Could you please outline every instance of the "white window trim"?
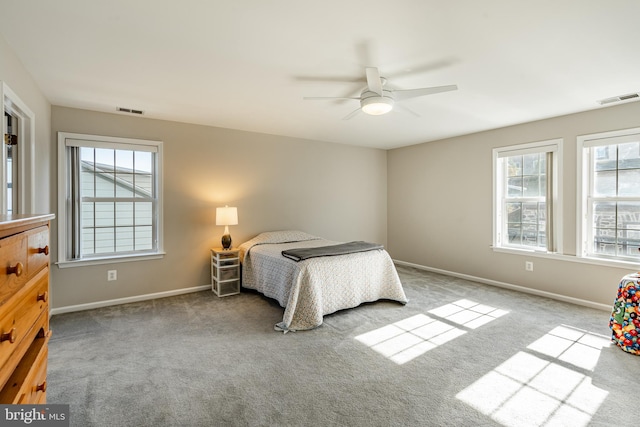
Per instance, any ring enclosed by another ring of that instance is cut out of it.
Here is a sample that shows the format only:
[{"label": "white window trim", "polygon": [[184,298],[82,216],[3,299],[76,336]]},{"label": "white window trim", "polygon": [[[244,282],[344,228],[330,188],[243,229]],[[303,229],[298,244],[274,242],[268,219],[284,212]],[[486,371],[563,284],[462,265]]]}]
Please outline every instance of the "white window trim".
[{"label": "white window trim", "polygon": [[589,156],[585,156],[585,148],[601,145],[609,145],[609,143],[604,143],[605,140],[611,143],[617,143],[611,139],[617,138],[621,138],[623,143],[625,137],[640,134],[640,128],[631,128],[627,129],[611,131],[594,134],[582,135],[577,137],[576,152],[576,167],[577,171],[576,188],[576,256],[603,265],[628,268],[638,268],[637,262],[626,260],[612,259],[603,257],[587,256],[587,250],[588,244],[587,240],[591,232],[587,229],[589,209],[588,210],[589,172]]},{"label": "white window trim", "polygon": [[[29,108],[5,82],[0,82],[0,117],[4,117],[5,111],[19,118],[18,124],[19,150],[18,165],[19,169],[18,174],[18,200],[17,213],[33,213],[35,209],[35,193],[34,189],[35,177],[35,162],[34,158],[35,148],[35,115]],[[0,180],[4,197],[5,185],[4,176]],[[2,129],[2,139],[4,140],[4,129]]]},{"label": "white window trim", "polygon": [[[492,203],[492,249],[497,252],[503,252],[517,254],[563,254],[562,236],[563,230],[562,220],[563,216],[562,192],[563,186],[563,138],[555,139],[495,148],[492,151],[492,171],[493,175],[492,190],[493,194]],[[502,231],[501,211],[499,207],[498,193],[497,189],[499,176],[498,169],[499,158],[511,156],[510,152],[516,154],[542,152],[553,151],[555,156],[552,172],[554,177],[552,181],[553,207],[552,221],[554,245],[555,251],[551,252],[532,248],[500,246],[498,239],[498,231]]]},{"label": "white window trim", "polygon": [[[163,193],[163,158],[162,154],[163,146],[162,141],[153,141],[137,139],[62,132],[58,132],[58,214],[59,218],[58,224],[58,260],[56,264],[61,268],[136,261],[162,258],[165,254],[163,243],[163,205],[162,201]],[[157,146],[158,160],[157,164],[158,186],[157,226],[158,230],[156,252],[144,254],[111,255],[103,257],[92,257],[87,259],[73,260],[66,259],[68,248],[69,219],[67,201],[68,194],[67,177],[68,165],[66,152],[67,146],[66,139],[75,139],[109,143],[114,144]]]}]

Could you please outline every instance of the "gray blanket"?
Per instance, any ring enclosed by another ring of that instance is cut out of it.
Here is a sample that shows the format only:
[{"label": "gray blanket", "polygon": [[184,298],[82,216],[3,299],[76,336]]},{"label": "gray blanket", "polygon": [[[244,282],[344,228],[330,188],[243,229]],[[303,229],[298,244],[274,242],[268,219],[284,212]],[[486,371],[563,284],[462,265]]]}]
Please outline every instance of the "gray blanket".
[{"label": "gray blanket", "polygon": [[282,251],[282,255],[297,262],[311,258],[329,256],[343,255],[360,252],[383,249],[383,245],[361,241],[353,241],[351,242],[335,245],[307,248],[295,248]]}]

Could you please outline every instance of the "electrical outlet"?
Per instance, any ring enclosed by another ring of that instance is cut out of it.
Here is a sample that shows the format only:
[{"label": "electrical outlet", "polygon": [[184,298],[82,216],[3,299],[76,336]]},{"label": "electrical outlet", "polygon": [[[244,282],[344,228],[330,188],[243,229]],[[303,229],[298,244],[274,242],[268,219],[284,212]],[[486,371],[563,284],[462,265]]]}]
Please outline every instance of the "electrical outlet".
[{"label": "electrical outlet", "polygon": [[113,281],[117,280],[117,270],[110,270],[108,271],[107,272],[107,280],[109,281]]},{"label": "electrical outlet", "polygon": [[528,271],[533,271],[533,262],[529,261],[526,261],[525,264],[525,270]]}]

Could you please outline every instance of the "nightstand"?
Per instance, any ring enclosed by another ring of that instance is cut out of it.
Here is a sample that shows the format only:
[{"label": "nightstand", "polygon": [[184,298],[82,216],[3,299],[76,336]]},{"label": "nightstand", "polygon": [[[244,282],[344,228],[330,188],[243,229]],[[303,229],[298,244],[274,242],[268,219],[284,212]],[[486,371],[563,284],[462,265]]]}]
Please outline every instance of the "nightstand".
[{"label": "nightstand", "polygon": [[212,291],[219,297],[240,294],[240,273],[239,250],[235,248],[225,249],[219,247],[211,249],[211,277]]}]

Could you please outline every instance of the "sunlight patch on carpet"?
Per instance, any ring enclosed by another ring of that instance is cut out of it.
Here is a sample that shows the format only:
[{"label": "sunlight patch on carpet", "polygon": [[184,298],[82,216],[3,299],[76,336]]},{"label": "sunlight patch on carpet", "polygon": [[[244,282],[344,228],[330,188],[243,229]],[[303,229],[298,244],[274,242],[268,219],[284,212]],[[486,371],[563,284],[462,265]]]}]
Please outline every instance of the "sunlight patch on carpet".
[{"label": "sunlight patch on carpet", "polygon": [[471,329],[475,329],[496,319],[509,312],[467,300],[459,300],[428,312],[449,322],[445,322],[423,314],[419,314],[385,326],[355,337],[359,341],[397,364],[403,364],[429,351],[466,333],[467,330],[451,325],[453,323]]},{"label": "sunlight patch on carpet", "polygon": [[610,343],[610,339],[606,337],[594,334],[575,328],[563,325],[557,327],[538,340],[527,346],[528,349],[533,350],[539,353],[550,356],[569,363],[581,368],[593,371],[597,363],[601,351],[603,347],[608,347]]},{"label": "sunlight patch on carpet", "polygon": [[490,372],[457,394],[457,398],[498,422],[506,426],[552,426],[559,425],[586,426],[608,395],[608,391],[594,386],[591,378],[586,372],[595,368],[601,349],[609,345],[609,338],[568,326],[562,325],[554,329],[526,348],[538,354],[519,352]]},{"label": "sunlight patch on carpet", "polygon": [[508,311],[481,304],[466,299],[462,299],[429,311],[429,313],[466,327],[471,329],[475,329],[492,321],[508,313]]}]

